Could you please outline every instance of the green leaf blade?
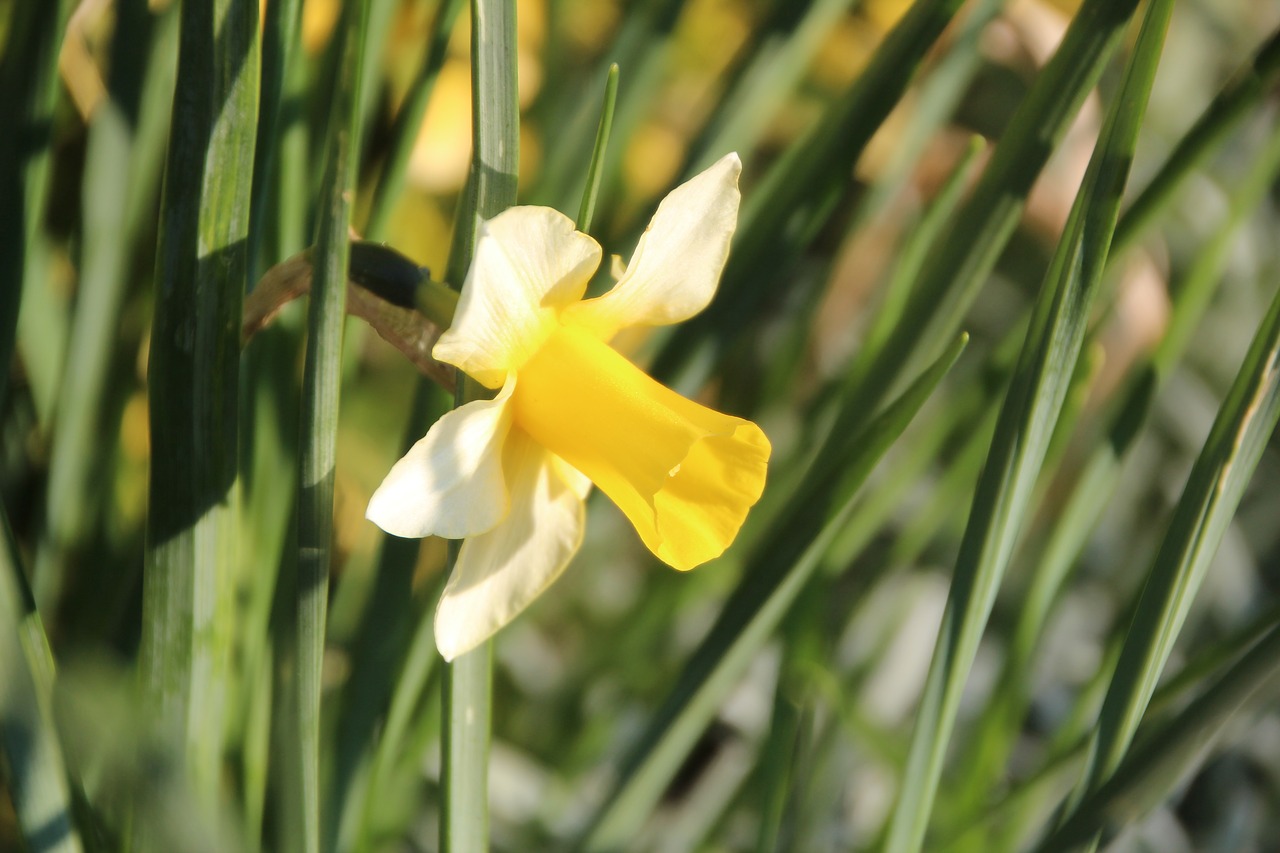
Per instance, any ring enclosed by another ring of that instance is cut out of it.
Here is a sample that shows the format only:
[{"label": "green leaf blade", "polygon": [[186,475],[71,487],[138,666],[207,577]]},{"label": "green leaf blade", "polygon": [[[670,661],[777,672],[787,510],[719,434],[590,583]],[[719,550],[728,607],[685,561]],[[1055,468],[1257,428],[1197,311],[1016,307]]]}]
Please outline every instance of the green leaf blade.
[{"label": "green leaf blade", "polygon": [[923,846],[960,700],[1000,583],[1012,555],[1080,353],[1094,297],[1100,285],[1121,197],[1164,37],[1170,4],[1157,2],[1151,6],[1122,89],[1111,109],[1034,310],[1031,325],[998,420],[988,458],[977,487],[914,728],[906,770],[883,848],[894,853],[918,850]]},{"label": "green leaf blade", "polygon": [[[257,109],[257,4],[245,0],[186,3],[181,12],[179,62],[156,263],[157,284],[149,365],[152,466],[144,570],[141,678],[147,709],[159,737],[177,750],[197,799],[212,815],[218,799],[231,633],[229,584],[238,536],[235,502],[238,461],[239,322],[247,275],[245,254],[250,186],[244,166],[252,163]],[[160,840],[141,819],[133,827],[136,849],[151,850]]]}]

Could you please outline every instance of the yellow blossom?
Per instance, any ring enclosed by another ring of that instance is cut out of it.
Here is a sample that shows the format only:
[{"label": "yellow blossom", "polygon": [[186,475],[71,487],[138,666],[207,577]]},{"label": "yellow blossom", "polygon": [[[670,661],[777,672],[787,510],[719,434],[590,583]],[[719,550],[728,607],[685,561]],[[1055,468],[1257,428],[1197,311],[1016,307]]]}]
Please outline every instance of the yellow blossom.
[{"label": "yellow blossom", "polygon": [[657,383],[607,344],[623,327],[677,323],[701,311],[713,297],[737,220],[739,160],[733,153],[676,189],[663,201],[614,287],[600,298],[582,299],[602,254],[598,244],[557,211],[537,206],[513,207],[482,225],[452,326],[438,341],[432,354],[498,392],[493,399],[470,402],[443,416],[391,471],[372,498],[366,516],[395,536],[466,538],[436,613],[436,644],[447,660],[470,650],[510,621],[558,577],[582,543],[585,497],[593,482],[622,510],[652,553],[673,567],[685,571],[722,554],[763,490],[770,445],[756,424],[699,406]]}]

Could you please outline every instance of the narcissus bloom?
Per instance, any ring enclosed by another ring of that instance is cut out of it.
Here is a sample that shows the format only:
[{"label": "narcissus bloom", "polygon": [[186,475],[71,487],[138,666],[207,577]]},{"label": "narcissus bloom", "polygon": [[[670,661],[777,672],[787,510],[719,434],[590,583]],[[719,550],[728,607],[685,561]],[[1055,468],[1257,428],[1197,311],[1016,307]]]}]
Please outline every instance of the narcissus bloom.
[{"label": "narcissus bloom", "polygon": [[593,482],[622,510],[652,553],[673,567],[685,571],[722,554],[763,490],[770,444],[756,424],[707,409],[660,385],[606,343],[623,327],[674,324],[702,311],[714,294],[737,222],[739,159],[733,153],[666,196],[613,289],[598,298],[582,299],[601,258],[601,247],[561,213],[545,207],[513,207],[482,225],[452,325],[433,348],[434,358],[454,365],[498,394],[493,399],[470,402],[444,415],[390,472],[370,501],[366,516],[391,535],[466,538],[436,613],[435,630],[439,651],[448,660],[476,646],[514,618],[560,575],[583,540],[585,498]]}]

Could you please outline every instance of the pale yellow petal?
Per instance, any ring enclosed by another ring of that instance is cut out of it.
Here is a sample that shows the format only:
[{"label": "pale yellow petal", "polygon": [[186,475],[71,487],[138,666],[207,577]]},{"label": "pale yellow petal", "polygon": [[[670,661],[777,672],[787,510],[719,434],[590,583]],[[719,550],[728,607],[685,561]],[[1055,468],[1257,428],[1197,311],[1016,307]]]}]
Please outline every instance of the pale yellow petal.
[{"label": "pale yellow petal", "polygon": [[464,283],[453,323],[434,346],[433,357],[456,366],[490,388],[501,387],[509,371],[516,370],[539,346],[554,326],[559,309],[580,299],[601,258],[600,246],[588,236],[575,230],[573,222],[557,211],[546,207],[523,206],[511,208],[481,225],[472,265]]},{"label": "pale yellow petal", "polygon": [[459,539],[491,529],[507,514],[509,501],[502,460],[504,447],[511,425],[511,410],[508,404],[514,388],[514,377],[493,400],[474,401],[444,414],[391,470],[370,500],[365,516],[391,535],[412,538],[434,535]]},{"label": "pale yellow petal", "polygon": [[585,508],[581,498],[561,476],[561,467],[552,455],[519,430],[512,429],[503,455],[511,501],[511,511],[496,528],[465,540],[435,615],[435,633],[438,650],[447,661],[479,645],[516,617],[561,574],[582,543]]},{"label": "pale yellow petal", "polygon": [[662,202],[639,242],[624,274],[612,290],[602,296],[576,304],[565,312],[565,322],[588,327],[597,337],[606,340],[622,328],[633,325],[664,325],[683,321],[699,313],[714,296],[736,226],[740,197],[737,184],[742,165],[736,154],[730,154],[670,193]]}]

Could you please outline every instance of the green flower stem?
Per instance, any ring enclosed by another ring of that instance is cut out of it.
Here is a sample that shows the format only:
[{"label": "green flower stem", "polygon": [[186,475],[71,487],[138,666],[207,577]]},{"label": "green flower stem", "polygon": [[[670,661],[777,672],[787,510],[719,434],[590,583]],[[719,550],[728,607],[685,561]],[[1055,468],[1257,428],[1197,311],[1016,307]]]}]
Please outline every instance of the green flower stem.
[{"label": "green flower stem", "polygon": [[515,204],[519,155],[519,117],[517,84],[515,12],[513,0],[471,0],[473,141],[472,161],[467,183],[455,220],[455,230],[445,280],[460,288],[469,269],[480,222]]},{"label": "green flower stem", "polygon": [[[492,695],[492,641],[487,642],[446,665],[441,687],[444,712],[442,732],[442,772],[443,776],[440,835],[440,849],[449,853],[480,853],[488,848],[488,765]],[[451,561],[457,560],[455,547]]]},{"label": "green flower stem", "polygon": [[418,133],[437,78],[446,58],[448,42],[455,22],[463,6],[463,0],[444,0],[437,9],[431,40],[421,66],[397,115],[391,135],[391,146],[376,186],[364,235],[371,240],[383,239],[392,210],[403,189],[403,183],[411,153],[418,137]]},{"label": "green flower stem", "polygon": [[[467,186],[457,217],[447,279],[459,285],[464,279],[473,254],[479,224],[515,203],[519,154],[519,117],[517,83],[515,0],[471,0],[473,143],[473,158]],[[442,740],[442,799],[440,823],[440,849],[446,853],[477,853],[488,849],[488,768],[492,667],[492,645],[488,641],[445,667],[442,690],[443,713]],[[482,390],[465,378],[458,383],[455,401],[458,406],[478,397]],[[455,564],[459,547],[450,548],[449,570]]]},{"label": "green flower stem", "polygon": [[[306,853],[322,850],[320,805],[321,799],[319,762],[321,687],[333,521],[333,493],[348,261],[350,253],[349,230],[357,168],[360,119],[359,98],[368,10],[366,3],[346,7],[342,57],[328,133],[327,169],[320,207],[302,393],[298,509],[295,706],[299,766],[295,796],[300,797],[301,824],[297,840]],[[323,839],[325,848],[332,846],[332,838]]]},{"label": "green flower stem", "polygon": [[[424,683],[437,668],[439,660],[434,643],[432,606],[443,584],[433,583],[415,586],[414,577],[422,541],[385,535],[381,540],[375,562],[373,586],[356,635],[350,642],[351,675],[337,714],[331,791],[333,810],[329,817],[340,850],[368,850],[374,845],[369,833],[377,831],[372,819],[390,791],[394,791],[393,759],[407,755],[404,739],[407,722],[424,691]],[[425,377],[417,381],[399,447],[402,456],[421,438],[426,424],[432,423],[452,405],[452,394],[446,395]]]}]

